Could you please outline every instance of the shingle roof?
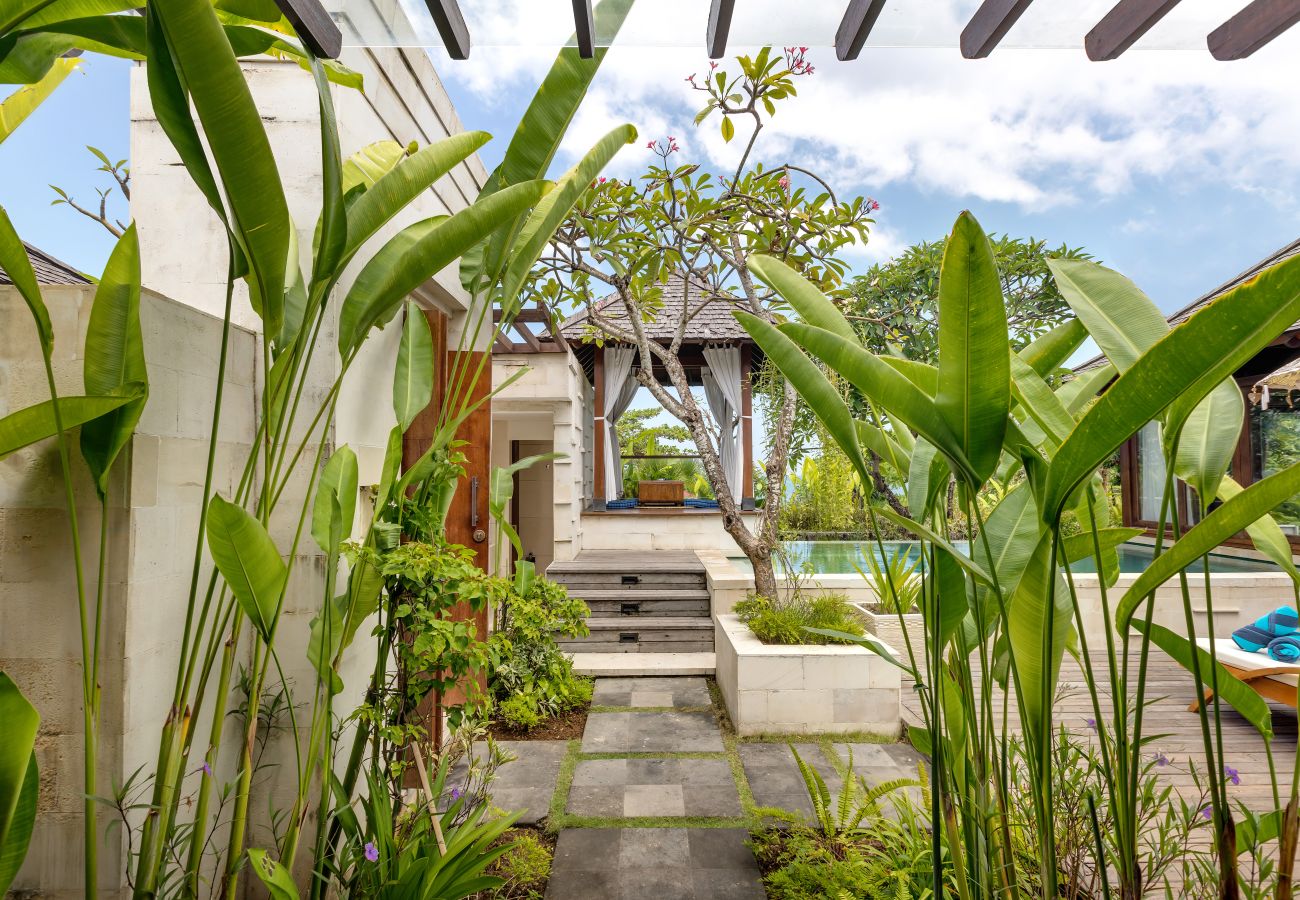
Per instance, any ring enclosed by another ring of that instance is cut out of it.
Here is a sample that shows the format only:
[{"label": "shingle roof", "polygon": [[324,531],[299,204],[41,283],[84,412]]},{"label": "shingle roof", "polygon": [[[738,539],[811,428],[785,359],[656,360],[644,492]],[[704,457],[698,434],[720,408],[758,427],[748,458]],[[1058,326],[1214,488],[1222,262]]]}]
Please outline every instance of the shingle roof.
[{"label": "shingle roof", "polygon": [[[675,335],[681,319],[684,302],[691,318],[686,328],[684,342],[694,344],[722,341],[735,341],[748,342],[752,340],[732,314],[735,305],[725,299],[709,298],[696,284],[690,284],[687,291],[687,280],[682,276],[673,276],[663,287],[662,303],[653,320],[643,325],[647,337],[665,343],[671,341]],[[627,313],[616,293],[598,301],[596,309],[621,329],[626,327]],[[588,313],[584,310],[566,320],[560,327],[560,333],[570,342],[580,342],[587,332]]]},{"label": "shingle roof", "polygon": [[[91,280],[70,266],[39,249],[24,242],[24,246],[34,271],[38,283],[48,285],[77,285],[90,284]],[[12,280],[0,265],[0,284],[13,284]]]},{"label": "shingle roof", "polygon": [[[1203,307],[1247,282],[1265,270],[1294,256],[1300,255],[1300,238],[1276,251],[1231,279],[1215,288],[1169,316],[1168,320],[1171,325],[1181,324]],[[1104,356],[1098,355],[1076,367],[1074,371],[1083,371],[1097,367],[1105,361]],[[1291,326],[1290,330],[1300,328],[1300,320]]]}]

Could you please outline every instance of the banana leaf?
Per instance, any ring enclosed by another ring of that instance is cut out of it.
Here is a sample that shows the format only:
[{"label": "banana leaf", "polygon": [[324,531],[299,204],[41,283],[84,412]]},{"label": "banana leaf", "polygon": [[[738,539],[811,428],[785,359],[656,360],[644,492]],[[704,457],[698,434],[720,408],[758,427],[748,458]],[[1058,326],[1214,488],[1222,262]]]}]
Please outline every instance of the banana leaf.
[{"label": "banana leaf", "polygon": [[1020,350],[1018,355],[1029,364],[1040,377],[1045,378],[1064,365],[1066,361],[1082,344],[1089,334],[1082,321],[1075,317],[1056,326]]},{"label": "banana leaf", "polygon": [[58,411],[65,431],[98,419],[140,399],[144,393],[143,385],[127,384],[121,394],[110,396],[66,396],[32,405],[0,419],[0,460],[20,449],[57,435],[59,430],[55,407],[57,401]]},{"label": "banana leaf", "polygon": [[311,533],[316,542],[325,553],[332,557],[338,554],[341,545],[351,532],[353,524],[358,490],[358,464],[356,454],[345,444],[336,449],[328,461],[321,475],[314,500]]},{"label": "banana leaf", "polygon": [[40,718],[36,710],[6,673],[0,670],[0,722],[4,723],[3,736],[0,740],[0,896],[7,891],[26,854],[36,813],[37,773],[34,746]]},{"label": "banana leaf", "polygon": [[422,310],[413,302],[408,302],[400,341],[393,385],[393,407],[399,425],[403,432],[407,431],[416,417],[429,405],[432,397],[435,364],[433,340],[427,320]]},{"label": "banana leaf", "polygon": [[63,58],[55,61],[49,71],[35,83],[22,86],[0,102],[0,142],[6,140],[62,83],[70,73],[80,65],[80,60],[73,58]]},{"label": "banana leaf", "polygon": [[270,642],[279,612],[287,573],[284,562],[264,526],[241,507],[214,494],[209,504],[206,526],[207,543],[214,563],[246,615],[264,641]]}]

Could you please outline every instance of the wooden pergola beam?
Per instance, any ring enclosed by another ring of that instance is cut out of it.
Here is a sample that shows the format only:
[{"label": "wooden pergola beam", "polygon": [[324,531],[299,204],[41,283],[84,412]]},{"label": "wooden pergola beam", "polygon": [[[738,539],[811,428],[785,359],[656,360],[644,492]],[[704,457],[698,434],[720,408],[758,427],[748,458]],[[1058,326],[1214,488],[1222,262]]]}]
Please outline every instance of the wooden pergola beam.
[{"label": "wooden pergola beam", "polygon": [[963,57],[969,59],[985,58],[992,52],[1029,6],[1032,0],[984,0],[961,33],[960,46]]},{"label": "wooden pergola beam", "polygon": [[1084,45],[1087,56],[1091,61],[1108,61],[1118,58],[1178,4],[1181,0],[1120,0],[1085,37]]},{"label": "wooden pergola beam", "polygon": [[341,52],[342,38],[341,33],[331,17],[318,0],[276,0],[276,5],[293,27],[298,36],[313,55],[319,58],[336,59]]},{"label": "wooden pergola beam", "polygon": [[591,0],[572,0],[575,25],[575,34],[580,57],[586,59],[594,58],[594,41],[595,27]]},{"label": "wooden pergola beam", "polygon": [[1214,58],[1221,61],[1229,61],[1247,58],[1282,34],[1300,21],[1300,4],[1294,0],[1255,0],[1210,34],[1207,40],[1209,49]]},{"label": "wooden pergola beam", "polygon": [[708,28],[706,41],[709,59],[718,59],[725,56],[731,23],[734,10],[735,0],[711,0]]},{"label": "wooden pergola beam", "polygon": [[470,35],[457,0],[425,0],[436,27],[447,51],[451,58],[458,60],[468,59],[471,47]]},{"label": "wooden pergola beam", "polygon": [[835,45],[837,58],[842,61],[854,60],[859,56],[885,5],[886,0],[850,0],[835,36]]}]

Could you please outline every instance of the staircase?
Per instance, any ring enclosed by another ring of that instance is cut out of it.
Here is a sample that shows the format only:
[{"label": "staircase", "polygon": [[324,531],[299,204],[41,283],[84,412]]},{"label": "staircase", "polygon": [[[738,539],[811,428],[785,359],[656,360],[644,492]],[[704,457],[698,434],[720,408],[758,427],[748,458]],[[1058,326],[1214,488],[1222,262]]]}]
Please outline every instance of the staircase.
[{"label": "staircase", "polygon": [[[713,656],[714,630],[704,567],[693,552],[657,551],[582,551],[575,560],[553,562],[546,572],[551,580],[565,586],[571,595],[582,599],[591,611],[587,623],[591,634],[584,638],[560,642],[566,651],[585,656],[589,654],[703,654]],[[628,658],[622,668],[653,668],[649,659]],[[698,669],[703,659],[694,660]]]}]

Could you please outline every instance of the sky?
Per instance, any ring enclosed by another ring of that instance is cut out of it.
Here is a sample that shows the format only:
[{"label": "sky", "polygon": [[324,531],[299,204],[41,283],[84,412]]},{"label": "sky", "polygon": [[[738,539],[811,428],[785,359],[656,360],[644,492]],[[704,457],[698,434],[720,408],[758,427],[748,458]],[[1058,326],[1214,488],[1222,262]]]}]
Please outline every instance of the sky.
[{"label": "sky", "polygon": [[[1134,279],[1164,309],[1172,312],[1296,237],[1300,229],[1300,92],[1295,89],[1300,27],[1245,62],[1217,63],[1203,50],[1133,49],[1116,63],[1089,64],[1078,49],[1000,49],[984,61],[964,61],[953,47],[868,48],[857,62],[839,64],[828,46],[808,49],[816,72],[799,80],[799,97],[784,104],[765,132],[756,157],[768,164],[795,163],[823,173],[842,195],[871,196],[881,204],[869,241],[845,255],[856,270],[891,257],[911,243],[942,237],[961,210],[970,208],[987,230],[1080,247]],[[0,199],[25,239],[86,272],[98,273],[112,245],[107,232],[64,206],[50,206],[55,183],[88,205],[109,181],[84,145],[97,145],[114,159],[129,156],[128,63],[88,56],[84,64],[0,149]],[[635,177],[651,160],[643,140],[674,135],[682,148],[680,159],[720,169],[734,162],[741,140],[725,145],[713,122],[697,129],[691,121],[701,102],[684,78],[708,67],[702,47],[613,47],[556,161],[557,175],[601,135],[621,121],[636,124],[642,140],[619,153],[608,174]],[[429,51],[465,125],[496,134],[482,155],[492,167],[555,53],[521,38],[515,46],[476,46],[468,62],[452,62],[437,48]],[[499,0],[498,45],[534,27],[519,0]],[[956,22],[971,0],[926,0]]]}]

